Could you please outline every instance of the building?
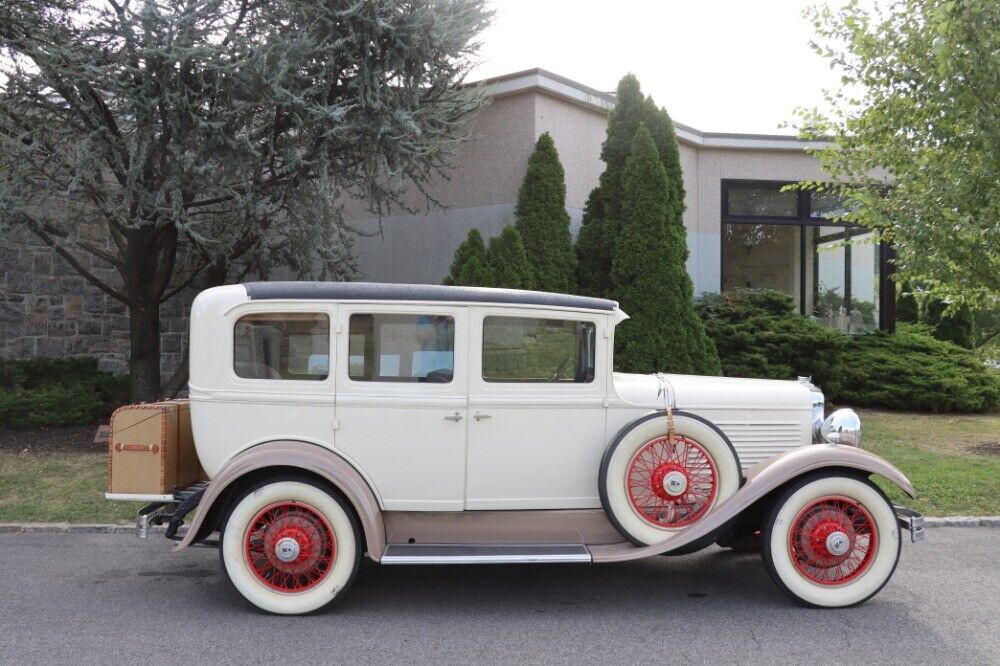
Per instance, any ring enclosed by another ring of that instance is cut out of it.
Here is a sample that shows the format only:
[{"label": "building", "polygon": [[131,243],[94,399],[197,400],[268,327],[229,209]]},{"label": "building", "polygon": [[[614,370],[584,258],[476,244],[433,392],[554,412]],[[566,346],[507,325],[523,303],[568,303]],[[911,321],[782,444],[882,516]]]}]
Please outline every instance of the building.
[{"label": "building", "polygon": [[[740,287],[775,288],[791,295],[801,311],[849,333],[893,324],[895,298],[888,272],[889,247],[871,243],[871,236],[827,221],[839,203],[813,194],[780,191],[787,182],[824,179],[817,160],[805,152],[811,144],[789,136],[707,133],[676,123],[686,196],[685,222],[690,252],[688,267],[698,294]],[[537,137],[547,131],[553,136],[566,173],[567,206],[574,232],[580,227],[584,203],[605,165],[598,158],[614,96],[536,68],[486,81],[493,101],[470,122],[469,139],[454,158],[449,175],[429,183],[428,192],[444,209],[411,192],[407,207],[420,212],[373,218],[360,203],[345,207],[354,225],[369,234],[358,239],[355,249],[363,280],[394,282],[440,283],[448,272],[454,250],[474,226],[490,238],[513,221],[518,190]],[[128,318],[123,306],[84,281],[67,263],[34,238],[24,234],[0,242],[0,358],[83,355],[99,356],[102,369],[121,372],[127,368]],[[161,341],[165,374],[183,361],[187,303],[179,297],[164,304]],[[88,264],[97,275],[111,275],[111,268]]]},{"label": "building", "polygon": [[[822,195],[781,191],[788,183],[825,178],[816,159],[805,150],[822,144],[779,135],[708,133],[676,123],[686,196],[685,222],[690,252],[688,268],[698,294],[741,287],[774,288],[791,295],[803,314],[814,314],[824,322],[848,332],[891,326],[893,298],[883,298],[893,287],[887,276],[889,249],[871,241],[871,235],[830,223],[826,217],[838,213],[838,202]],[[449,178],[435,180],[428,189],[436,200],[446,203],[448,209],[371,218],[357,209],[353,223],[373,235],[360,239],[355,248],[365,279],[392,282],[440,283],[447,274],[454,250],[473,226],[490,238],[513,221],[518,189],[536,140],[544,131],[552,134],[566,173],[567,206],[575,236],[581,222],[584,202],[604,169],[599,154],[614,96],[536,68],[488,80],[493,100],[472,122],[469,140],[455,160]],[[408,202],[411,208],[426,209],[427,203],[414,198]]]}]

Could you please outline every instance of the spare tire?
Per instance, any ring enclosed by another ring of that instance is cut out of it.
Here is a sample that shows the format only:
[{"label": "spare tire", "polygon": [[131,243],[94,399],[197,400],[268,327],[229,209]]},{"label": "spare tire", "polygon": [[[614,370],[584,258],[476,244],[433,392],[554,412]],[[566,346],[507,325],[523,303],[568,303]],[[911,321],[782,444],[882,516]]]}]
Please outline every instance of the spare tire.
[{"label": "spare tire", "polygon": [[668,437],[666,412],[660,411],[636,420],[624,427],[605,450],[599,474],[599,488],[602,505],[611,522],[626,539],[639,546],[661,543],[699,520],[715,506],[729,499],[740,487],[742,475],[737,453],[724,433],[707,419],[675,409],[673,442]]}]

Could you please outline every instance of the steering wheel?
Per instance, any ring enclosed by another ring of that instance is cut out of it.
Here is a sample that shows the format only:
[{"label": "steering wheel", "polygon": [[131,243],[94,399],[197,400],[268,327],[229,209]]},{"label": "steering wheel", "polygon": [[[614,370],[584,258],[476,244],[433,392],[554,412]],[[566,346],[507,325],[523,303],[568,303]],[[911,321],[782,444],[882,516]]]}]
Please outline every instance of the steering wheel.
[{"label": "steering wheel", "polygon": [[563,358],[552,375],[550,376],[549,381],[554,383],[560,379],[563,372],[573,357],[573,354],[570,354]]}]

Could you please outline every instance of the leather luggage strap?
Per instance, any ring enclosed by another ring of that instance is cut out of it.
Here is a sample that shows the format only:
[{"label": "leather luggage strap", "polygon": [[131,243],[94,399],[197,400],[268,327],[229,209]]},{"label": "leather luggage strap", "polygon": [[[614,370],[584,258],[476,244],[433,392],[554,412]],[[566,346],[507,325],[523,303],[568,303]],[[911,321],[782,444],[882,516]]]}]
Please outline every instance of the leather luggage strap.
[{"label": "leather luggage strap", "polygon": [[119,452],[126,451],[142,452],[159,453],[159,446],[155,444],[151,445],[127,444],[117,443],[115,446],[115,450]]}]

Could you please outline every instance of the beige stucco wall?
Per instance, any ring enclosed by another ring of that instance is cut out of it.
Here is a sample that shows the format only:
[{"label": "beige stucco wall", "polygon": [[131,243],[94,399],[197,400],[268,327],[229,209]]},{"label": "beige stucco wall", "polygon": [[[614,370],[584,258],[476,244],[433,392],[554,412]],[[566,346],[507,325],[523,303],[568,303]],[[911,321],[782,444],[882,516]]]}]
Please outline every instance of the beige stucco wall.
[{"label": "beige stucco wall", "polygon": [[605,165],[600,159],[600,150],[605,137],[607,122],[606,114],[551,95],[537,94],[536,99],[535,124],[535,138],[548,131],[552,136],[565,171],[568,208],[582,210],[589,194],[596,185]]}]

